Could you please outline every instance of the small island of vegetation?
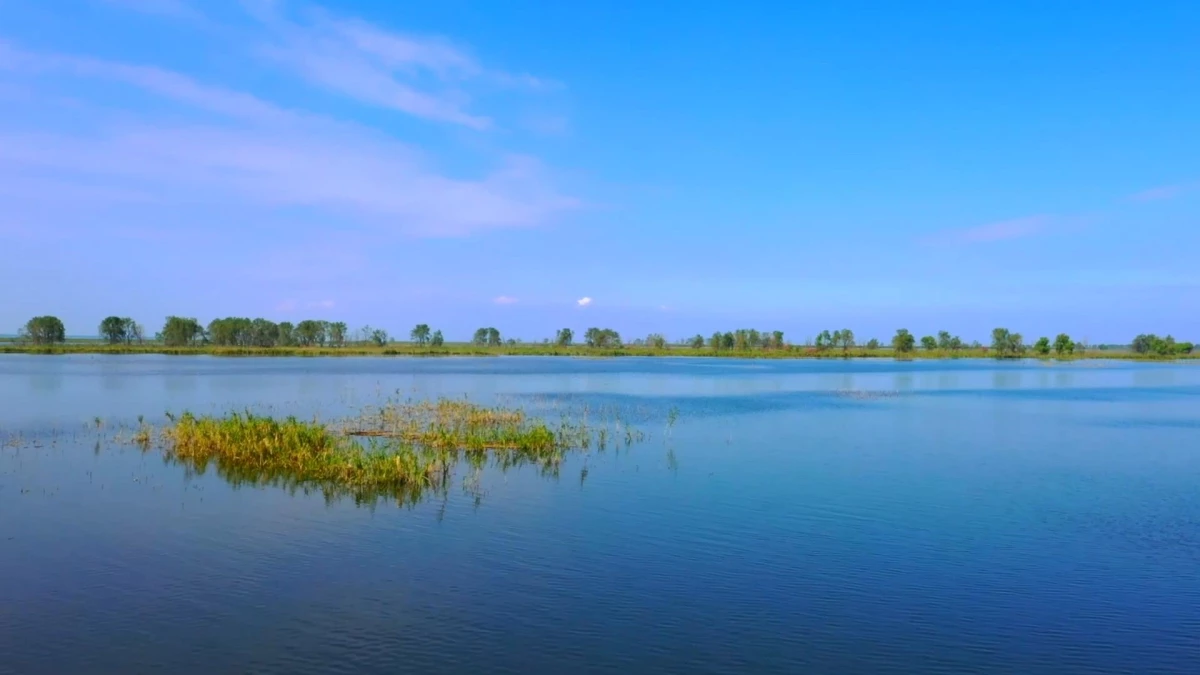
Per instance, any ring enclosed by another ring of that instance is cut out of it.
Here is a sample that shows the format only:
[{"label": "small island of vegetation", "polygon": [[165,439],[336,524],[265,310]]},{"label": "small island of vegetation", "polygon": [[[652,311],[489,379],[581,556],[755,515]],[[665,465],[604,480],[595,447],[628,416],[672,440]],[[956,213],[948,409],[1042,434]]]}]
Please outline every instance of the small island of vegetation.
[{"label": "small island of vegetation", "polygon": [[462,400],[444,398],[439,400],[392,402],[331,423],[287,417],[282,419],[248,412],[223,415],[168,415],[169,424],[157,429],[142,423],[128,438],[145,450],[160,449],[166,459],[201,475],[211,469],[233,485],[272,485],[291,490],[318,491],[331,500],[349,496],[362,505],[385,499],[412,505],[429,495],[444,495],[462,461],[474,472],[488,466],[504,470],[531,464],[545,475],[556,476],[567,453],[628,447],[644,439],[643,433],[602,411],[563,412],[557,424],[528,414],[521,408],[489,407]]}]

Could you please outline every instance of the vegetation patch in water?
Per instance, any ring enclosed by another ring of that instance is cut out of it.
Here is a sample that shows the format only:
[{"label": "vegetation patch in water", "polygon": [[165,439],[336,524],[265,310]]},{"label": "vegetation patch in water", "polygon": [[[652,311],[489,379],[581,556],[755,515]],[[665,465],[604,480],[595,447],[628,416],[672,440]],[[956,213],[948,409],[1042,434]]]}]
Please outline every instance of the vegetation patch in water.
[{"label": "vegetation patch in water", "polygon": [[[329,498],[352,495],[359,503],[386,496],[413,503],[429,491],[444,491],[460,460],[478,470],[490,464],[503,469],[529,464],[554,475],[566,452],[604,447],[623,440],[627,446],[644,438],[641,432],[619,425],[616,434],[606,426],[591,427],[564,414],[557,425],[527,415],[523,410],[482,406],[463,400],[443,399],[429,402],[392,403],[365,411],[362,415],[329,424],[290,417],[280,419],[246,412],[218,416],[182,414],[158,434],[165,457],[200,473],[213,466],[222,477],[235,484],[278,485],[291,489],[319,489]],[[135,433],[135,441],[148,448],[149,431]]]}]

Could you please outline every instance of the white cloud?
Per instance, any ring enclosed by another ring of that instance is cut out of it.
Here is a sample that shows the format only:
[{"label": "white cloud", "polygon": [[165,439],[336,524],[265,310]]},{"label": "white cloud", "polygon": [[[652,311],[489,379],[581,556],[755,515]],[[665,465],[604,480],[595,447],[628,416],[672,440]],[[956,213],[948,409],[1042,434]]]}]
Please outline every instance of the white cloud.
[{"label": "white cloud", "polygon": [[586,296],[577,300],[577,305],[581,307],[586,307],[592,304],[593,301],[591,297],[587,297]]},{"label": "white cloud", "polygon": [[[163,97],[200,117],[186,124],[124,114],[116,124],[101,113],[79,117],[85,129],[71,133],[0,132],[0,184],[36,172],[46,184],[76,185],[99,194],[151,194],[161,203],[183,195],[227,203],[243,202],[268,207],[307,207],[355,217],[360,223],[425,236],[459,236],[488,229],[535,226],[580,204],[558,192],[540,162],[528,156],[504,156],[493,170],[476,177],[452,177],[439,173],[417,150],[384,134],[363,127],[284,108],[251,95],[203,84],[187,76],[158,68],[63,55],[23,52],[0,41],[0,70],[39,80],[47,76],[114,81]],[[225,119],[219,124],[205,118],[213,114]]]},{"label": "white cloud", "polygon": [[1180,196],[1190,191],[1200,188],[1200,183],[1194,184],[1184,184],[1166,185],[1148,189],[1129,196],[1127,200],[1136,202],[1152,202],[1172,199]]},{"label": "white cloud", "polygon": [[502,296],[504,295],[496,297],[493,301],[494,303],[500,305],[509,305],[517,303],[517,298],[509,296]]},{"label": "white cloud", "polygon": [[1011,220],[990,223],[983,225],[944,231],[925,239],[925,243],[938,244],[958,244],[962,245],[985,244],[1033,236],[1045,233],[1056,221],[1053,217],[1045,215],[1035,215]]},{"label": "white cloud", "polygon": [[425,119],[460,125],[475,129],[487,129],[494,124],[489,117],[467,110],[472,98],[464,88],[470,83],[483,82],[504,87],[544,88],[544,81],[528,75],[515,75],[486,69],[467,51],[442,38],[398,33],[356,18],[337,17],[321,9],[290,13],[284,2],[259,3],[254,13],[268,30],[271,36],[259,49],[260,54],[317,86],[367,104],[401,112]]}]

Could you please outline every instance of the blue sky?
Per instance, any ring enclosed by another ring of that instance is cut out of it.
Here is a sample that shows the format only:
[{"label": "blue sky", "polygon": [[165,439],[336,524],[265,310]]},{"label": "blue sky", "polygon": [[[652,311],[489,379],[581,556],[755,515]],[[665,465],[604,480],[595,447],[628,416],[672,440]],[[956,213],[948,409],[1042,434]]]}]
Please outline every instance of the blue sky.
[{"label": "blue sky", "polygon": [[416,322],[429,322],[456,340],[487,324],[524,339],[541,339],[560,327],[612,326],[629,339],[657,330],[672,338],[740,327],[783,330],[797,343],[825,328],[852,327],[860,338],[945,329],[981,341],[998,324],[1031,336],[1064,332],[1096,342],[1126,340],[1143,331],[1200,339],[1200,2],[819,3],[550,2],[214,0],[0,0],[0,281],[0,332],[12,332],[32,314],[56,313],[73,334],[90,334],[106,314],[130,315],[155,330],[167,314],[340,320],[405,333]]}]

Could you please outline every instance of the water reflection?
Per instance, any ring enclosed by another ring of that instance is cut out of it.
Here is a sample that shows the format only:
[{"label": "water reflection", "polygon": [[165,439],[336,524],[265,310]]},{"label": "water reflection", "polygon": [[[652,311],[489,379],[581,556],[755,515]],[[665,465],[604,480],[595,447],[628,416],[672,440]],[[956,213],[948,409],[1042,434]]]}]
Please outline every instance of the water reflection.
[{"label": "water reflection", "polygon": [[1014,369],[1002,368],[994,371],[992,375],[992,386],[996,389],[1014,389],[1021,387],[1022,377],[1022,371]]}]

